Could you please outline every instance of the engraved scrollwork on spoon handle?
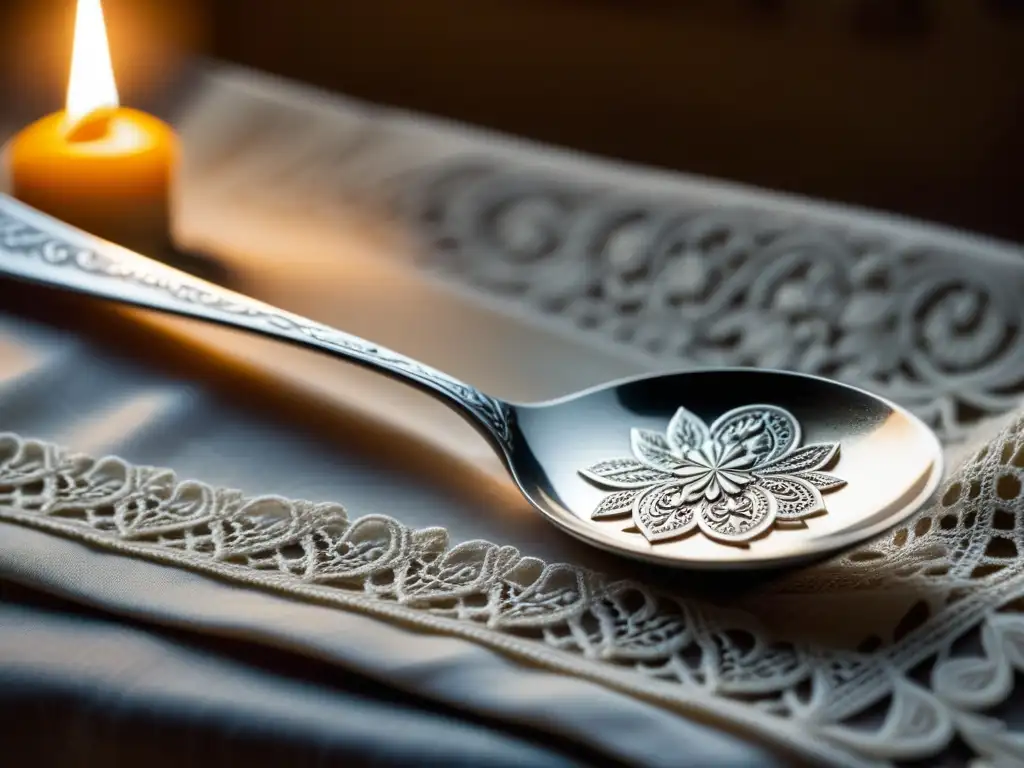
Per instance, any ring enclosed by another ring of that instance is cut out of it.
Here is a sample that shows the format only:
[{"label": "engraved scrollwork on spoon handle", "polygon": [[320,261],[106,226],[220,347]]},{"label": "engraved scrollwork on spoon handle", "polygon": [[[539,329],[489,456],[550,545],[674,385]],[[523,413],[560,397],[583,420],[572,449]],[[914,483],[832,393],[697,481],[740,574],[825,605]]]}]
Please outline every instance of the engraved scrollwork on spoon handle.
[{"label": "engraved scrollwork on spoon handle", "polygon": [[42,214],[4,195],[0,195],[0,273],[113,301],[215,322],[317,349],[363,365],[442,397],[506,452],[510,451],[512,410],[507,404],[427,365],[357,337],[222,288],[122,248],[111,245]]}]

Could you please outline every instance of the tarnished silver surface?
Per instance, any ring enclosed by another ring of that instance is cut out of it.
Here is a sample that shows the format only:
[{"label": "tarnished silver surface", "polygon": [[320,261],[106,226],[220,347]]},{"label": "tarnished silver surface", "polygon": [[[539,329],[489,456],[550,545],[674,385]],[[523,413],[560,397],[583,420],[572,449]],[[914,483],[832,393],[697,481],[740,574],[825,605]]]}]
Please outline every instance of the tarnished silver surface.
[{"label": "tarnished silver surface", "polygon": [[[443,400],[476,426],[496,447],[526,498],[556,525],[591,544],[624,555],[682,567],[763,567],[806,559],[847,547],[902,521],[932,495],[941,477],[941,449],[934,434],[910,412],[861,390],[809,375],[747,369],[697,370],[621,381],[544,404],[514,405],[488,395],[433,368],[359,338],[214,285],[82,233],[4,196],[0,198],[0,273],[127,304],[215,322],[327,352],[405,381]],[[633,480],[644,480],[641,493],[611,485],[633,495],[608,497],[592,483],[624,482],[606,457],[623,455],[631,446],[636,459]],[[626,504],[643,536],[622,528],[618,512]],[[835,461],[842,443],[841,478],[821,472]],[[831,494],[826,515],[821,495],[824,490]],[[706,536],[685,536],[698,527]]]}]

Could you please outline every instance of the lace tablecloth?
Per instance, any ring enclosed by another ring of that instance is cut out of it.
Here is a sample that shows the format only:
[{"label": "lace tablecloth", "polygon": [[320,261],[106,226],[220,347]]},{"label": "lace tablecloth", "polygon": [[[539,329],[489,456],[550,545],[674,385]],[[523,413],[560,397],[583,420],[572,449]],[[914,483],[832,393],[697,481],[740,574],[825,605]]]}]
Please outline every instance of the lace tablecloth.
[{"label": "lace tablecloth", "polygon": [[[867,387],[907,405],[934,426],[945,442],[953,473],[937,502],[905,527],[836,560],[791,574],[736,577],[668,574],[615,561],[548,531],[516,500],[484,444],[418,395],[300,353],[217,330],[132,315],[135,338],[177,338],[144,356],[180,371],[238,365],[306,404],[294,417],[323,428],[323,403],[345,401],[361,455],[387,456],[393,471],[420,476],[417,495],[440,482],[468,501],[442,512],[423,497],[379,492],[388,475],[360,466],[347,497],[312,502],[331,464],[282,440],[280,453],[299,470],[291,482],[231,492],[231,476],[200,483],[207,460],[201,440],[244,456],[250,441],[274,439],[268,431],[211,439],[194,413],[173,431],[177,474],[147,466],[169,452],[154,425],[188,411],[188,388],[158,389],[95,409],[90,424],[60,432],[63,441],[93,457],[60,448],[7,396],[0,448],[0,514],[23,556],[57,540],[123,556],[128,570],[149,562],[171,567],[177,589],[199,574],[289,598],[292,612],[333,605],[332,617],[371,617],[524,662],[542,681],[545,669],[592,688],[562,689],[567,703],[595,690],[592,709],[560,708],[557,727],[625,760],[671,764],[679,712],[812,759],[843,765],[1024,764],[1015,676],[1024,663],[1024,618],[1020,616],[1024,423],[1017,415],[1024,372],[1024,254],[1012,247],[902,222],[695,180],[617,167],[304,93],[227,70],[208,77],[181,117],[186,140],[192,135],[182,207],[182,241],[218,254],[241,289],[387,343],[507,398],[548,397],[617,375],[697,364],[760,365],[820,373]],[[93,315],[100,336],[126,334],[123,315]],[[112,418],[125,460],[103,454]],[[96,388],[79,362],[73,389]],[[477,706],[510,707],[476,688]],[[617,735],[583,715],[596,712],[616,723]],[[123,430],[134,422],[148,427],[126,441]],[[359,654],[358,640],[331,653]]]}]

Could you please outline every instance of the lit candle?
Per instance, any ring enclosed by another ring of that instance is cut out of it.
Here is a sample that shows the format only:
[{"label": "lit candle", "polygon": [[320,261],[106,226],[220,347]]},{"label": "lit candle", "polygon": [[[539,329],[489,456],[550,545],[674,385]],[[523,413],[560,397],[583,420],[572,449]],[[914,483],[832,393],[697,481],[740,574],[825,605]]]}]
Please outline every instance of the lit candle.
[{"label": "lit candle", "polygon": [[23,202],[87,231],[140,252],[156,256],[170,243],[170,195],[178,145],[172,128],[149,114],[120,106],[100,0],[79,0],[76,13],[73,52],[65,109],[44,118],[22,130],[7,147],[12,194]]}]

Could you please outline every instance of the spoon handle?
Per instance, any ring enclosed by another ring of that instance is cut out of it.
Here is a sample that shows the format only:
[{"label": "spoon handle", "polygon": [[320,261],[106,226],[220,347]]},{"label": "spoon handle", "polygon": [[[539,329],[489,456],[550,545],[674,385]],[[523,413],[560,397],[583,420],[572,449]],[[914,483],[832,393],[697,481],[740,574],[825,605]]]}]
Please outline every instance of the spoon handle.
[{"label": "spoon handle", "polygon": [[446,402],[506,452],[509,448],[511,409],[507,404],[420,362],[357,337],[231,291],[102,240],[45,215],[5,195],[0,195],[0,274],[121,303],[217,323],[322,351],[406,382]]}]

